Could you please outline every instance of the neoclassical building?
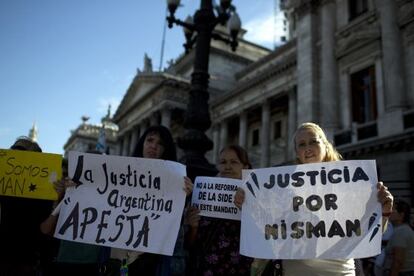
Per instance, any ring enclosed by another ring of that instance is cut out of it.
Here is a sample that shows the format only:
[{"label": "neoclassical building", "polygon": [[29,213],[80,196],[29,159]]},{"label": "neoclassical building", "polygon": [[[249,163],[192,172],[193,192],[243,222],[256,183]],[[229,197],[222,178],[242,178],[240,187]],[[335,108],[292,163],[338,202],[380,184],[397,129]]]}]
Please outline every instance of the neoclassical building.
[{"label": "neoclassical building", "polygon": [[[228,144],[239,144],[247,149],[255,167],[262,167],[292,163],[295,158],[292,141],[295,129],[303,122],[312,121],[321,125],[346,159],[376,159],[381,179],[391,188],[396,196],[411,199],[414,191],[414,65],[414,0],[285,0],[280,3],[288,22],[288,40],[283,46],[271,51],[240,38],[239,48],[233,53],[222,42],[213,42],[210,57],[210,112],[213,123],[208,135],[214,142],[214,149],[207,154],[210,161],[215,164],[219,149]],[[182,56],[164,72],[153,72],[148,59],[144,71],[139,71],[127,91],[112,120],[119,126],[118,141],[118,154],[131,155],[140,133],[149,125],[162,124],[170,128],[175,138],[183,134],[183,117],[186,107],[194,54],[191,52]]]},{"label": "neoclassical building", "polygon": [[110,107],[106,116],[101,119],[101,124],[92,124],[88,123],[89,117],[85,116],[82,117],[82,122],[76,129],[71,131],[71,135],[67,141],[64,146],[64,156],[68,156],[67,155],[69,151],[74,151],[85,152],[95,150],[97,145],[100,134],[100,132],[104,130],[105,136],[105,145],[106,147],[105,152],[108,154],[118,154],[117,138],[118,128],[110,119]]},{"label": "neoclassical building", "polygon": [[[187,105],[192,70],[194,59],[194,51],[182,55],[163,72],[154,72],[149,58],[145,56],[143,70],[139,70],[129,87],[112,119],[119,127],[118,139],[120,155],[129,155],[133,152],[139,136],[148,126],[161,124],[171,129],[175,139],[183,135],[184,131],[183,126],[184,115]],[[222,42],[213,41],[210,53],[209,67],[210,79],[210,99],[215,99],[236,87],[238,82],[236,74],[247,66],[268,55],[270,50],[244,40],[242,32],[237,52],[232,52],[230,48]],[[221,34],[225,35],[225,29],[217,29]],[[179,156],[182,151],[178,150]]]}]

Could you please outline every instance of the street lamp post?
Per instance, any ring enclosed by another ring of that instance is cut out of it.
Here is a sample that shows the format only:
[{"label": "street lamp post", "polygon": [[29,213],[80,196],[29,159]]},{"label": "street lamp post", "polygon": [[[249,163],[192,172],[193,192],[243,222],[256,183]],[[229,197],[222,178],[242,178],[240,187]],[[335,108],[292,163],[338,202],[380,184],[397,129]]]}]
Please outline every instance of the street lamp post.
[{"label": "street lamp post", "polygon": [[[184,46],[187,54],[195,43],[195,55],[188,106],[185,114],[184,123],[185,132],[184,136],[178,139],[178,146],[184,150],[184,155],[181,161],[186,164],[189,177],[193,179],[199,175],[215,175],[217,171],[214,166],[210,164],[204,156],[206,152],[212,149],[213,145],[212,141],[206,136],[205,132],[211,125],[211,121],[209,113],[209,94],[208,90],[209,80],[208,66],[209,62],[210,44],[212,38],[223,41],[230,45],[234,52],[237,47],[237,35],[241,26],[240,20],[234,8],[231,4],[231,0],[220,0],[220,7],[213,7],[212,0],[201,0],[200,8],[194,15],[194,21],[190,16],[184,21],[175,18],[174,14],[181,0],[167,0],[167,2],[170,14],[167,18],[169,29],[175,24],[183,26],[186,39]],[[227,22],[230,32],[230,39],[213,32],[217,24],[226,24]]]}]

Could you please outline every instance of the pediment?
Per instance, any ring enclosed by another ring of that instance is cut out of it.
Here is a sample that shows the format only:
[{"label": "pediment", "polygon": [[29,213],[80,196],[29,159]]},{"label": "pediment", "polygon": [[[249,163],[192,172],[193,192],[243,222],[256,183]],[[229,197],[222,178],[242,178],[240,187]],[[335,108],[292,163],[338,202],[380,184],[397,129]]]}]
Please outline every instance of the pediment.
[{"label": "pediment", "polygon": [[116,112],[115,111],[114,119],[116,120],[124,114],[131,106],[135,105],[144,97],[157,85],[162,81],[158,74],[154,73],[153,75],[144,76],[144,74],[138,74],[134,79],[128,88]]},{"label": "pediment", "polygon": [[339,58],[357,49],[362,47],[367,44],[380,38],[381,36],[381,30],[377,27],[364,28],[366,29],[355,30],[349,33],[338,40],[337,43],[336,56]]}]

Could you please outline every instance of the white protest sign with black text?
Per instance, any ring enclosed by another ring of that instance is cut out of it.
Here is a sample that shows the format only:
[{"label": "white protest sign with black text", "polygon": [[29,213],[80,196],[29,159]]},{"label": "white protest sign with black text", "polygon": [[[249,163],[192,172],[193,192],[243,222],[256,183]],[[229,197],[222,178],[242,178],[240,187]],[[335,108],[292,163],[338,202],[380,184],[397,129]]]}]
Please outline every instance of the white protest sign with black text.
[{"label": "white protest sign with black text", "polygon": [[376,255],[380,253],[382,230],[382,213],[380,204],[377,198],[377,177],[375,161],[341,161],[259,169],[244,171],[245,178],[242,186],[245,191],[245,198],[242,215],[240,253],[247,256],[265,259],[335,259],[362,258]]},{"label": "white protest sign with black text", "polygon": [[202,216],[219,218],[236,220],[240,220],[241,216],[240,211],[234,204],[234,196],[237,188],[241,185],[242,181],[238,179],[211,177],[196,177],[192,197],[192,205],[200,210],[200,215]]},{"label": "white protest sign with black text", "polygon": [[79,242],[167,255],[172,255],[177,237],[185,201],[184,182],[184,177],[186,173],[185,166],[175,162],[161,160],[90,154],[75,152],[69,152],[69,174],[78,187],[68,190],[63,201],[55,233],[57,238]]}]

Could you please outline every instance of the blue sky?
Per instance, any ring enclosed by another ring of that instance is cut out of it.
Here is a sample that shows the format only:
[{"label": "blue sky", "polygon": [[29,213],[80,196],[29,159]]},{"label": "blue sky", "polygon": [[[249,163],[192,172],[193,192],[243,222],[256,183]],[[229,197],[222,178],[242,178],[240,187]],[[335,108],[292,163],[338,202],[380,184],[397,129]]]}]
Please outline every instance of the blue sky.
[{"label": "blue sky", "polygon": [[[14,0],[0,0],[0,101],[3,105],[0,109],[0,148],[8,148],[18,136],[26,135],[35,121],[39,132],[38,140],[44,152],[63,153],[63,146],[70,135],[70,131],[77,128],[83,115],[90,116],[90,123],[98,123],[106,113],[108,104],[112,104],[112,114],[121,100],[138,68],[143,68],[143,57],[145,52],[152,60],[154,69],[158,69],[160,62],[161,42],[164,23],[166,4],[165,0]],[[273,16],[274,0],[234,0],[244,28],[248,30],[245,38],[266,47],[272,48],[274,39],[273,34],[275,25],[277,33],[281,31],[281,21],[280,17],[275,21]],[[172,30],[167,28],[163,67],[165,67],[166,61],[177,58],[183,51],[184,37],[181,28],[175,26]],[[177,10],[176,15],[182,19],[196,10],[201,0],[181,0],[183,6]]]}]

